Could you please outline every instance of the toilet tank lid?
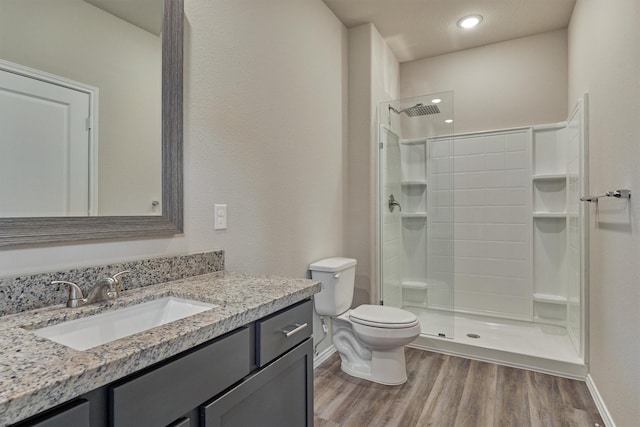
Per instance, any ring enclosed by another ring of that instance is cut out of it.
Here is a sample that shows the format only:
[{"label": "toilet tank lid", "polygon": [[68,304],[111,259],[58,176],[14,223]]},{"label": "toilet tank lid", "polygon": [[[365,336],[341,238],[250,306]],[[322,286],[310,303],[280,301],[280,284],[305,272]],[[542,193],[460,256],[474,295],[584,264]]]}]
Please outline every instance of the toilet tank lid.
[{"label": "toilet tank lid", "polygon": [[332,272],[337,272],[345,270],[356,265],[357,261],[356,259],[341,257],[334,257],[320,260],[313,263],[309,266],[309,270],[313,271]]}]

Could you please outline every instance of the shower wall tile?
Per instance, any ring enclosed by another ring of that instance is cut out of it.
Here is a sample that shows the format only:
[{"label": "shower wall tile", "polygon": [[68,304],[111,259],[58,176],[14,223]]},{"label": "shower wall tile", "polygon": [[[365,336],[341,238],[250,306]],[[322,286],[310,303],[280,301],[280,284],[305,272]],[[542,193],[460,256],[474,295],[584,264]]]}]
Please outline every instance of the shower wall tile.
[{"label": "shower wall tile", "polygon": [[486,212],[486,208],[479,206],[465,206],[463,207],[457,207],[454,209],[455,219],[457,223],[482,223],[486,222],[487,217]]},{"label": "shower wall tile", "polygon": [[[460,241],[464,240],[468,241],[479,240],[484,240],[486,233],[485,227],[481,224],[459,223],[455,225],[453,237],[456,241]],[[439,236],[446,239],[449,235]]]},{"label": "shower wall tile", "polygon": [[[434,228],[431,237],[433,241],[429,260],[432,271],[444,274],[448,266],[454,266],[456,308],[465,311],[520,319],[532,317],[532,294],[531,271],[532,267],[530,218],[531,208],[531,155],[528,129],[470,135],[456,138],[454,145],[454,233],[452,237]],[[446,216],[448,212],[437,209],[433,218],[443,222],[453,219]],[[429,179],[438,184],[445,183],[444,179],[435,171]],[[446,241],[453,239],[453,258]],[[439,262],[448,263],[443,267],[438,267]]]},{"label": "shower wall tile", "polygon": [[451,140],[448,140],[438,140],[430,142],[430,149],[429,154],[431,159],[443,158],[445,162],[451,162],[452,148]]},{"label": "shower wall tile", "polygon": [[457,273],[455,276],[455,287],[458,292],[473,292],[478,293],[480,288],[484,292],[498,296],[503,295],[515,297],[521,297],[518,291],[519,287],[524,286],[524,279],[511,278],[495,276],[481,276],[473,274]]},{"label": "shower wall tile", "polygon": [[525,243],[519,242],[489,241],[479,240],[468,240],[464,241],[458,241],[456,245],[456,256],[463,257],[473,257],[482,252],[486,258],[491,258],[513,260],[527,260],[528,248]]},{"label": "shower wall tile", "polygon": [[523,169],[518,170],[509,170],[505,171],[505,187],[509,187],[511,188],[516,187],[520,188],[524,187],[528,187],[530,182],[531,176],[530,171]]},{"label": "shower wall tile", "polygon": [[483,190],[484,202],[487,206],[522,206],[527,204],[527,200],[529,193],[526,188],[504,188],[500,189],[489,189]]},{"label": "shower wall tile", "polygon": [[[515,133],[506,135],[506,151],[527,151],[527,146],[528,138],[521,138],[521,133]],[[528,163],[527,166],[528,168]]]},{"label": "shower wall tile", "polygon": [[526,223],[526,220],[530,211],[526,207],[520,206],[488,206],[484,208],[486,213],[486,222],[490,223],[505,224],[522,224]]},{"label": "shower wall tile", "polygon": [[477,144],[474,144],[473,141],[466,139],[457,139],[454,145],[454,157],[476,154],[481,154],[484,152],[482,147]]},{"label": "shower wall tile", "polygon": [[531,297],[523,297],[493,294],[486,292],[466,292],[456,290],[454,299],[456,310],[478,312],[472,307],[479,306],[483,308],[483,313],[491,316],[523,320],[529,320],[529,315],[523,313],[530,311],[531,301]]},{"label": "shower wall tile", "polygon": [[494,154],[488,154],[481,156],[477,161],[481,169],[476,170],[503,170],[505,167],[506,156],[505,153],[496,153]]},{"label": "shower wall tile", "polygon": [[506,145],[506,140],[505,135],[499,135],[497,134],[493,135],[490,134],[482,136],[483,140],[481,144],[482,149],[484,153],[501,153],[505,151]]},{"label": "shower wall tile", "polygon": [[514,152],[506,152],[506,163],[514,168],[524,169],[528,168],[529,159],[527,155],[526,151],[518,151]]}]

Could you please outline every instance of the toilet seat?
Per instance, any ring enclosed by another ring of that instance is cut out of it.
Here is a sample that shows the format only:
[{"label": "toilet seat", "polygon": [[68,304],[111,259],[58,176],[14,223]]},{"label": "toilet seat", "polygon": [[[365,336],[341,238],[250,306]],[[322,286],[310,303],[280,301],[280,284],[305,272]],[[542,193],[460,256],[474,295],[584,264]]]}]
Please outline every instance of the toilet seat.
[{"label": "toilet seat", "polygon": [[402,329],[415,327],[418,323],[418,319],[413,313],[400,309],[394,307],[364,304],[350,311],[349,318],[352,322],[362,325],[379,328],[390,329]]}]

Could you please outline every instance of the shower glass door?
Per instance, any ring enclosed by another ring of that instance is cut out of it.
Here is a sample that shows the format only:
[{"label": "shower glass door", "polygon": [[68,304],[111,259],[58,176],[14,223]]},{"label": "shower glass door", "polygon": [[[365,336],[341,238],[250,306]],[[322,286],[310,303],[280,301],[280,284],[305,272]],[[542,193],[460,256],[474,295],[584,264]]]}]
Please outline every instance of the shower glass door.
[{"label": "shower glass door", "polygon": [[453,91],[381,103],[379,107],[379,197],[380,273],[382,301],[384,305],[402,308],[414,313],[420,321],[422,334],[453,338],[454,324],[454,268],[453,150]]}]

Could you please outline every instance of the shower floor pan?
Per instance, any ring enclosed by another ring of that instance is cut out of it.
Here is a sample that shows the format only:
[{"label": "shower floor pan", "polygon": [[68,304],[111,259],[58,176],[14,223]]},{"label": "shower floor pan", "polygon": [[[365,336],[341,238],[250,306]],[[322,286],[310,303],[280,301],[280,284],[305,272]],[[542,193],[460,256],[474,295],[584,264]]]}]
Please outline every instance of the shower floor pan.
[{"label": "shower floor pan", "polygon": [[[409,346],[417,348],[475,359],[577,379],[584,379],[588,371],[583,359],[578,356],[565,328],[557,326],[545,325],[527,322],[465,314],[455,314],[453,318],[454,324],[454,337],[444,338],[423,334]],[[438,311],[421,308],[403,307],[417,316],[424,330],[433,330],[438,323],[450,324],[451,316]]]}]

